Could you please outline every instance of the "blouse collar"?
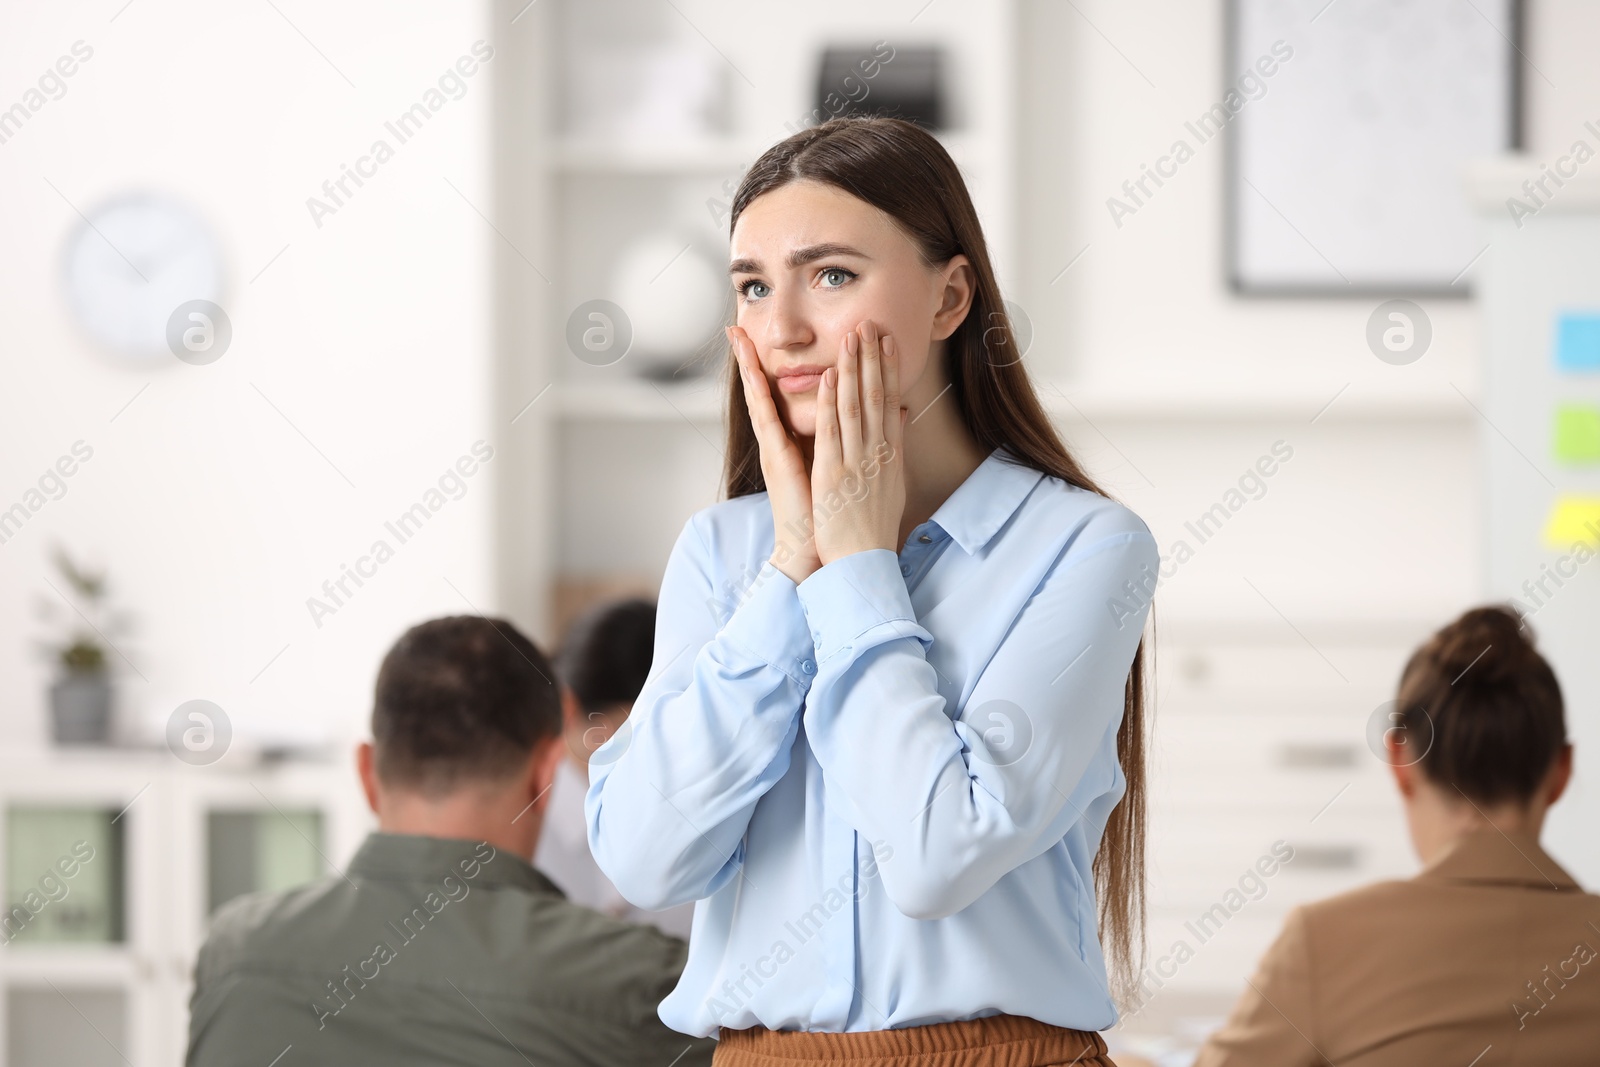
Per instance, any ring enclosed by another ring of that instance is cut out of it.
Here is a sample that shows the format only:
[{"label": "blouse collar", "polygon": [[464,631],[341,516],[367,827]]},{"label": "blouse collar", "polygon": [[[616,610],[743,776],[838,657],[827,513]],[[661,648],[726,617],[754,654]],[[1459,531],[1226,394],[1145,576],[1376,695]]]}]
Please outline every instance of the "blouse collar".
[{"label": "blouse collar", "polygon": [[996,448],[940,506],[929,519],[951,536],[969,555],[976,554],[987,546],[994,536],[1011,518],[1044,475],[1041,471],[1024,465],[1003,446]]}]

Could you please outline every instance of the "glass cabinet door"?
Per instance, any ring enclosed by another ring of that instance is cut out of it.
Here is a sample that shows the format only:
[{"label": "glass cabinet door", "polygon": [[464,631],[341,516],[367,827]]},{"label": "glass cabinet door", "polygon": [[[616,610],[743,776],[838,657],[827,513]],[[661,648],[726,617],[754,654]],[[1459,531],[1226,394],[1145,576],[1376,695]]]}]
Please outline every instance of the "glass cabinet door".
[{"label": "glass cabinet door", "polygon": [[0,918],[0,941],[33,944],[72,942],[111,944],[125,941],[123,828],[116,811],[90,807],[12,805],[6,811],[5,913]]},{"label": "glass cabinet door", "polygon": [[231,899],[250,892],[283,890],[312,882],[324,872],[323,813],[313,809],[278,809],[261,811],[214,810],[207,813],[207,911],[209,915]]}]

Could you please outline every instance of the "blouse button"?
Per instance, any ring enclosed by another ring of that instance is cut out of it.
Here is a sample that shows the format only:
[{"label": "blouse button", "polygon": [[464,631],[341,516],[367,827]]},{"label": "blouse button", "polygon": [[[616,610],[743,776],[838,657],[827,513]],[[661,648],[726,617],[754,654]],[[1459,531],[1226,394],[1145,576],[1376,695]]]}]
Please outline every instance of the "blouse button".
[{"label": "blouse button", "polygon": [[900,570],[903,576],[909,576],[910,570],[911,568],[909,563],[901,563]]},{"label": "blouse button", "polygon": [[926,544],[927,543],[931,543],[931,537],[925,534],[918,537],[919,542]]},{"label": "blouse button", "polygon": [[800,665],[803,672],[807,675],[815,674],[816,668],[814,661],[810,659],[804,659]]}]

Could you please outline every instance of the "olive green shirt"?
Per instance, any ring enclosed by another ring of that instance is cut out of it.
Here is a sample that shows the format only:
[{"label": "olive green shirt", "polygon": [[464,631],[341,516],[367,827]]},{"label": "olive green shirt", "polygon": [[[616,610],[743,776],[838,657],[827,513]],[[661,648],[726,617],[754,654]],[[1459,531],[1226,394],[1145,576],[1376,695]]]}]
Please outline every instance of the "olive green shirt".
[{"label": "olive green shirt", "polygon": [[686,1067],[710,1064],[715,1040],[680,1034],[660,1021],[656,1008],[676,984],[687,957],[687,943],[646,925],[623,922],[570,902],[556,885],[523,859],[482,842],[372,833],[343,873],[297,890],[241,896],[218,911],[196,965],[187,1067],[299,1067],[379,1062],[389,1067],[454,1064],[560,1067],[567,1065]]}]

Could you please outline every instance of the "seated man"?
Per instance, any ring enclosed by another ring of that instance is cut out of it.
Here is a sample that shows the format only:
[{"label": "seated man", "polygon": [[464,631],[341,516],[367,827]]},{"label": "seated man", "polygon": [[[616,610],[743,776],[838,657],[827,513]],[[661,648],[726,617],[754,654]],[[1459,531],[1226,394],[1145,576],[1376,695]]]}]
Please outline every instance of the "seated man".
[{"label": "seated man", "polygon": [[600,603],[581,615],[571,626],[555,659],[561,685],[568,755],[558,766],[534,863],[574,901],[628,921],[651,923],[665,932],[688,939],[695,907],[692,901],[659,912],[640,909],[625,900],[595,862],[588,843],[584,804],[589,782],[589,755],[624,725],[648,677],[654,646],[656,605],[639,597]]},{"label": "seated man", "polygon": [[1386,740],[1390,763],[1423,870],[1410,880],[1384,882],[1293,909],[1225,1025],[1202,1048],[1194,1067],[1310,1067],[1328,1062],[1355,1067],[1450,1064],[1492,1067],[1503,1064],[1591,1065],[1600,1059],[1600,897],[1585,892],[1539,844],[1546,811],[1562,794],[1573,770],[1561,692],[1554,673],[1509,610],[1492,605],[1470,611],[1434,635],[1407,661]]},{"label": "seated man", "polygon": [[191,1009],[188,1067],[315,1064],[508,1065],[710,1064],[714,1041],[676,1033],[658,1019],[657,1006],[676,984],[687,955],[686,943],[648,926],[622,922],[569,902],[529,861],[537,846],[550,784],[566,751],[555,672],[537,648],[506,621],[459,616],[427,621],[404,634],[384,659],[377,679],[370,742],[357,752],[361,780],[379,824],[343,871],[297,891],[249,894],[219,909],[198,960]]}]

